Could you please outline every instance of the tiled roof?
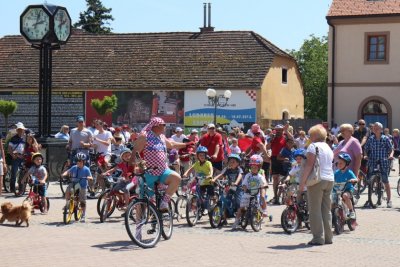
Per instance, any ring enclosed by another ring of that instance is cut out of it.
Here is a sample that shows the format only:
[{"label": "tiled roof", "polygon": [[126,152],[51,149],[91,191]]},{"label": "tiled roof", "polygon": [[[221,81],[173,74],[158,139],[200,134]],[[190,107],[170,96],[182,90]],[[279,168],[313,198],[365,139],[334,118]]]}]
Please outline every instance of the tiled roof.
[{"label": "tiled roof", "polygon": [[329,10],[327,17],[336,17],[355,16],[378,15],[389,15],[400,14],[400,0],[333,0],[333,1]]},{"label": "tiled roof", "polygon": [[[220,32],[197,33],[187,32],[95,35],[91,34],[73,34],[67,44],[60,49],[53,52],[53,89],[81,90],[90,89],[129,89],[136,90],[145,89],[203,89],[208,87],[240,89],[251,88],[259,89],[276,54],[287,57],[291,57],[256,33],[249,31],[222,31]],[[39,51],[30,47],[21,36],[6,36],[0,39],[0,90],[25,89],[36,89],[38,85]]]}]

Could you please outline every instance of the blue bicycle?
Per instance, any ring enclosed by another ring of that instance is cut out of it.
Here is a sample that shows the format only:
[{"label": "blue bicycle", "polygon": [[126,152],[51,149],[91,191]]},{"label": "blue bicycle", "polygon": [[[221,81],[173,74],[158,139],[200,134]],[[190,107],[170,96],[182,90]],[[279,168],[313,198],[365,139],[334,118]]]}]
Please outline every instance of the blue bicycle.
[{"label": "blue bicycle", "polygon": [[228,180],[217,180],[216,182],[218,186],[219,196],[218,202],[210,208],[209,216],[210,224],[212,228],[219,228],[223,226],[226,222],[228,218],[235,218],[238,207],[237,200],[237,194],[236,190],[238,190],[236,186],[232,185]]}]

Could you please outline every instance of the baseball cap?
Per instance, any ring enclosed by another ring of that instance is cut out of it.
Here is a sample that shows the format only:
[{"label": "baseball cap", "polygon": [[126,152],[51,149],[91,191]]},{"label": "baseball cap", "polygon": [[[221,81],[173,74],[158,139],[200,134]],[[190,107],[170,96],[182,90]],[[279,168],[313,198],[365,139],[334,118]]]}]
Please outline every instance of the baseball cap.
[{"label": "baseball cap", "polygon": [[23,124],[22,122],[18,122],[16,125],[15,123],[16,129],[21,129],[25,130],[26,129]]},{"label": "baseball cap", "polygon": [[77,122],[84,122],[84,117],[82,116],[77,116],[76,119]]},{"label": "baseball cap", "polygon": [[284,128],[282,124],[279,124],[275,126],[274,129],[283,129]]},{"label": "baseball cap", "polygon": [[191,133],[198,133],[197,129],[192,129]]},{"label": "baseball cap", "polygon": [[208,128],[215,128],[215,125],[213,123],[209,123],[211,124],[208,124]]},{"label": "baseball cap", "polygon": [[180,127],[178,127],[174,130],[177,132],[181,132],[184,130]]}]

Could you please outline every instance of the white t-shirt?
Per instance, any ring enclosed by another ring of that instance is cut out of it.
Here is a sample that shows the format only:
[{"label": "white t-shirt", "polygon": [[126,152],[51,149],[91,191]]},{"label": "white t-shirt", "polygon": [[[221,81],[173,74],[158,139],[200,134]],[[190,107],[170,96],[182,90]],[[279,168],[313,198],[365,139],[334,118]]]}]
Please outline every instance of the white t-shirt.
[{"label": "white t-shirt", "polygon": [[240,154],[241,152],[241,148],[240,150],[239,146],[234,146],[232,145],[230,146],[231,154]]},{"label": "white t-shirt", "polygon": [[[108,145],[103,144],[96,140],[95,141],[94,139],[93,144],[97,145],[97,147],[96,151],[105,155],[107,154],[111,154],[111,143]],[[95,137],[95,138],[103,141],[107,141],[111,139],[112,137],[112,136],[111,132],[107,131],[102,132],[104,133],[99,133],[93,137]]]},{"label": "white t-shirt", "polygon": [[321,180],[334,181],[334,175],[332,166],[333,158],[333,152],[329,146],[324,142],[316,142],[310,144],[307,149],[307,153],[316,154],[316,147],[318,147],[319,153],[320,170],[321,174]]},{"label": "white t-shirt", "polygon": [[300,137],[299,137],[295,139],[295,141],[298,147],[298,149],[305,148],[305,147],[307,140],[306,138],[301,139]]},{"label": "white t-shirt", "polygon": [[185,138],[187,137],[183,134],[182,133],[179,137],[175,134],[170,137],[174,140],[173,141],[180,143],[182,143],[184,138]]}]

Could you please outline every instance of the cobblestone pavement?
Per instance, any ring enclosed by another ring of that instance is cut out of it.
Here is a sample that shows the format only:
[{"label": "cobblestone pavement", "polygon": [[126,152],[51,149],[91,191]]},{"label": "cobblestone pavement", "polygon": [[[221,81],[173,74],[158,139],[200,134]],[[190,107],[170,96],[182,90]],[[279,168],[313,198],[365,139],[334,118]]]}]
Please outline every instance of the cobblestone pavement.
[{"label": "cobblestone pavement", "polygon": [[[280,215],[285,206],[272,206],[268,209],[274,217],[273,222],[266,222],[261,231],[256,233],[251,230],[231,232],[229,227],[218,229],[211,229],[208,221],[204,219],[197,226],[190,228],[182,221],[176,224],[171,240],[159,242],[155,249],[140,249],[131,242],[126,232],[120,212],[116,211],[107,223],[100,223],[95,207],[97,200],[88,200],[88,219],[86,223],[75,223],[65,226],[62,222],[62,208],[65,203],[60,197],[61,193],[57,183],[52,183],[49,189],[49,194],[51,205],[48,215],[36,214],[32,216],[30,227],[17,227],[7,222],[0,226],[0,267],[11,266],[72,266],[80,264],[87,266],[107,266],[111,265],[144,266],[217,266],[238,265],[257,266],[266,265],[275,266],[288,264],[304,266],[333,266],[351,264],[357,266],[371,266],[377,264],[384,266],[398,266],[400,246],[400,198],[395,189],[398,180],[397,169],[391,173],[391,178],[393,208],[389,209],[385,205],[374,210],[357,208],[358,226],[354,232],[350,232],[347,227],[342,235],[334,237],[334,244],[317,247],[310,247],[305,244],[311,239],[310,231],[302,229],[291,235],[285,234],[280,225]],[[1,203],[8,201],[18,204],[22,202],[23,198],[15,198],[6,194],[0,198]],[[359,207],[366,201],[365,193],[358,203]]]}]

